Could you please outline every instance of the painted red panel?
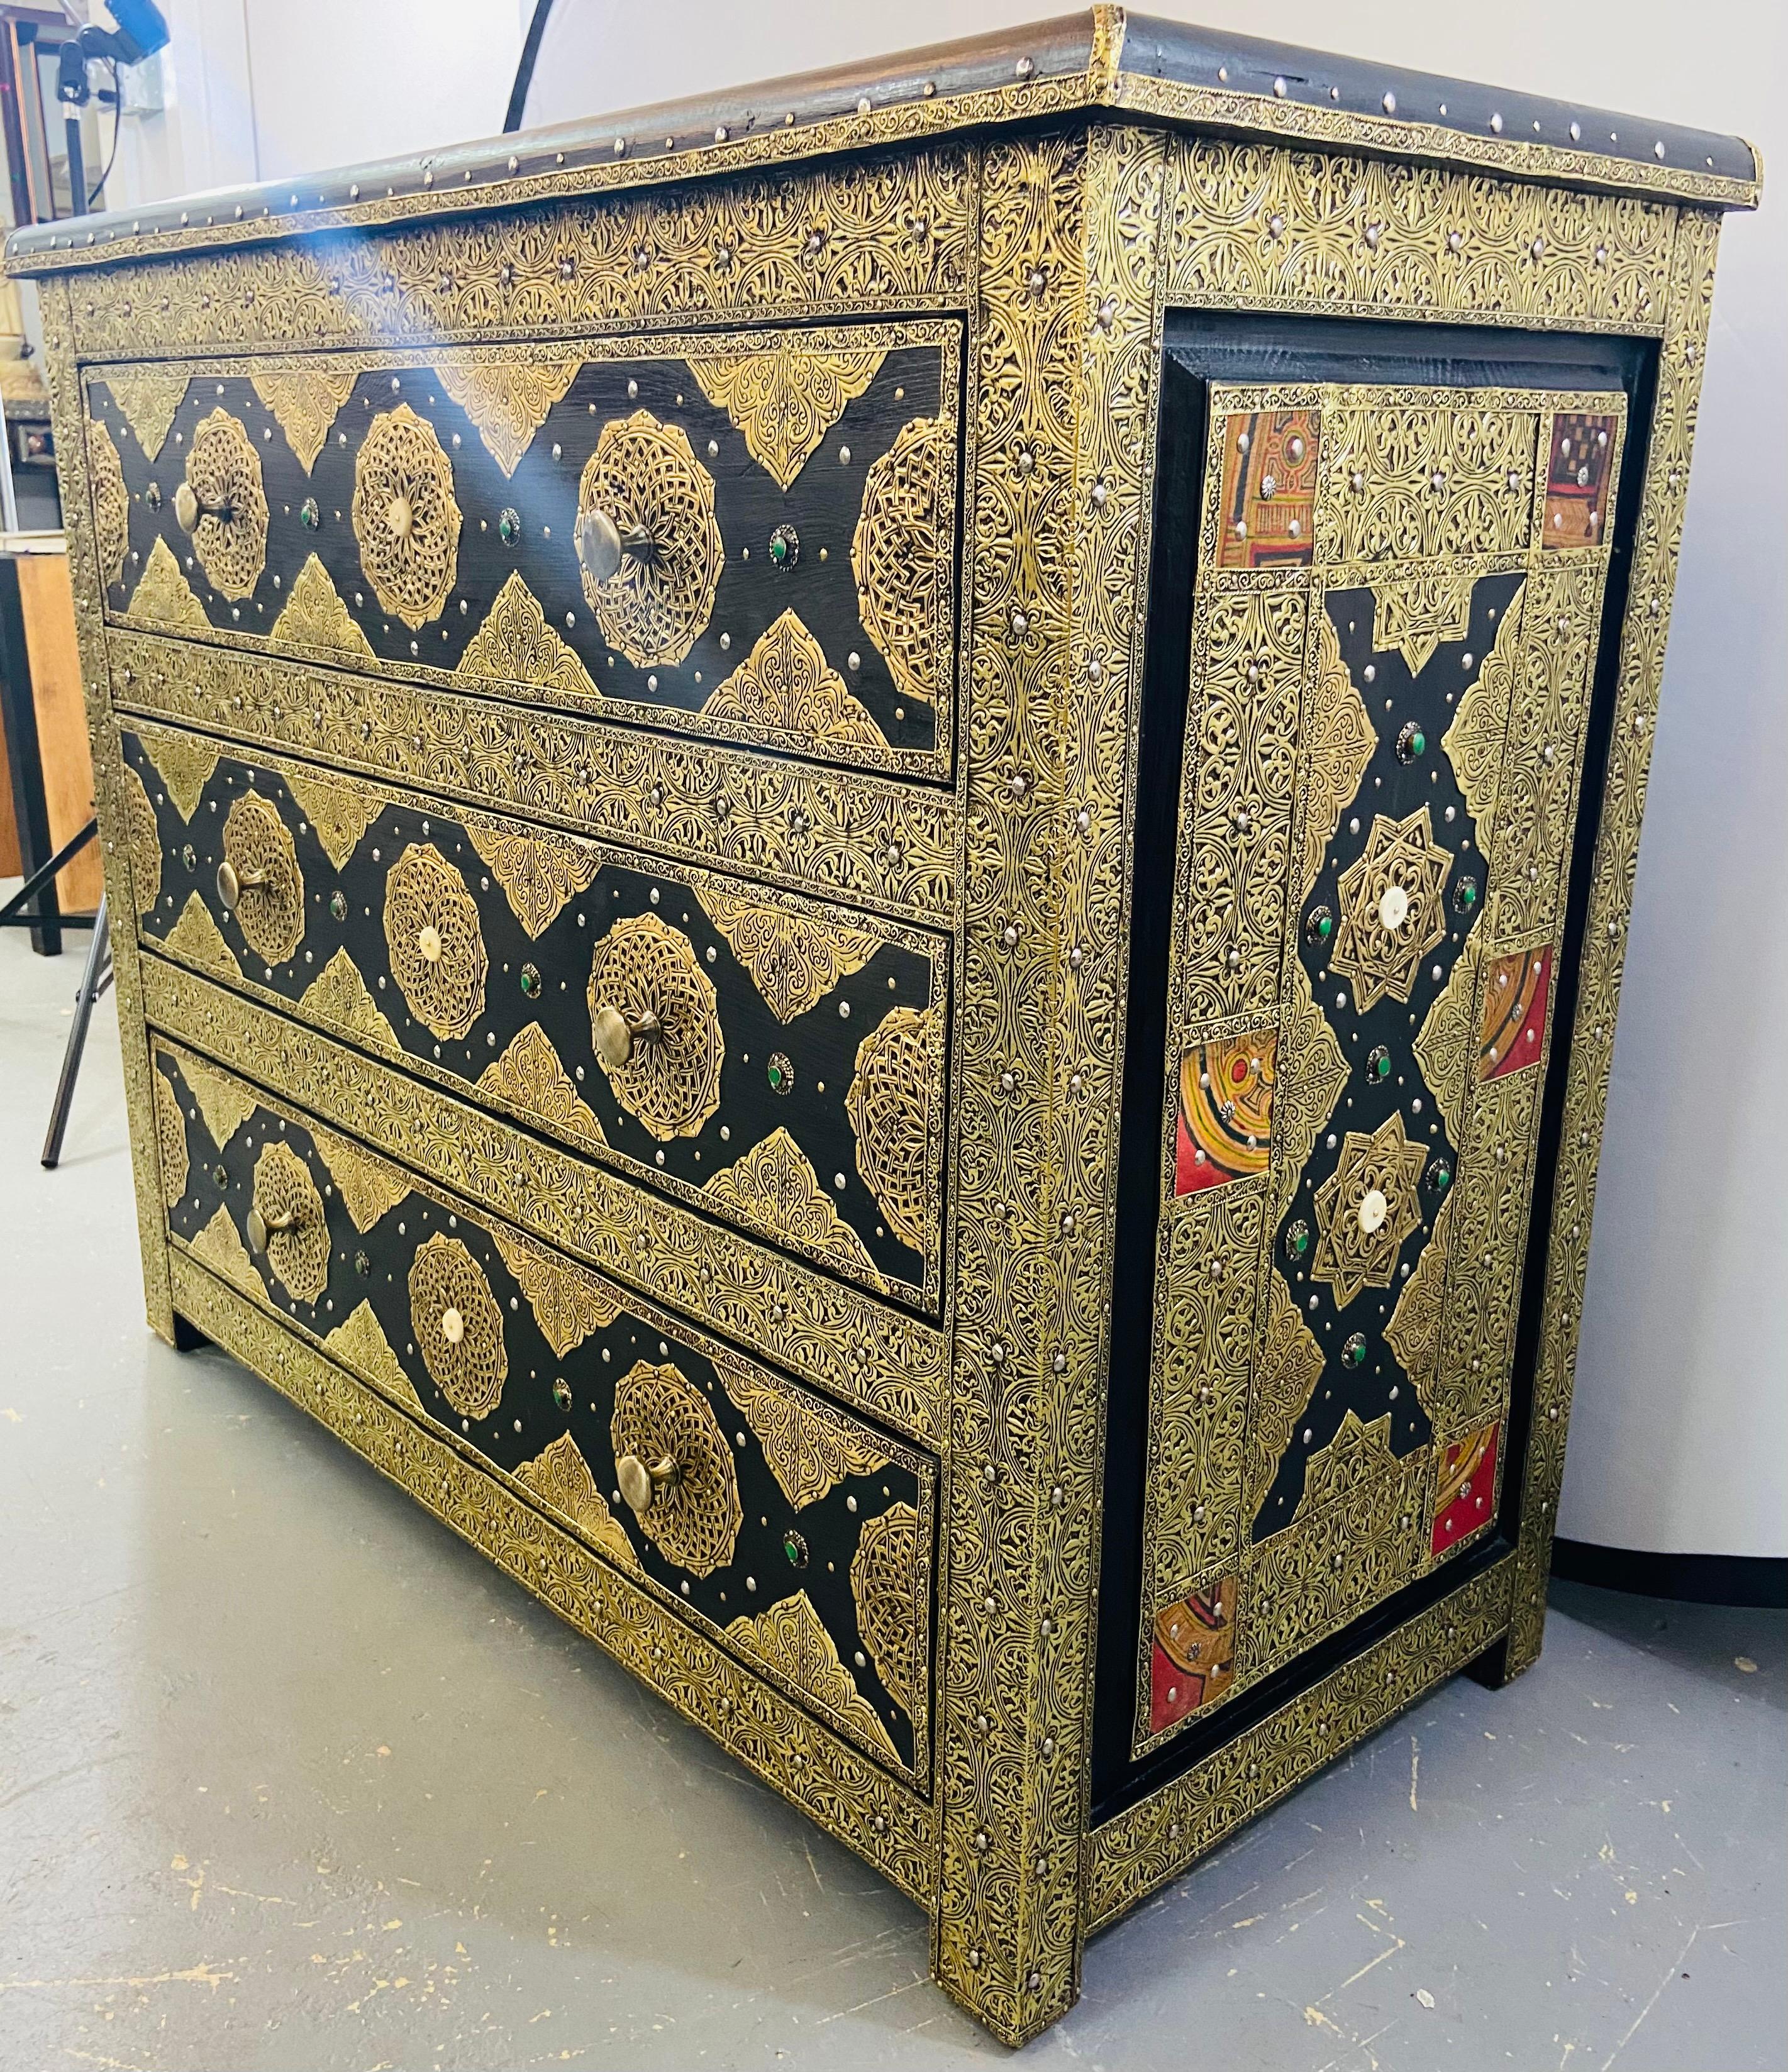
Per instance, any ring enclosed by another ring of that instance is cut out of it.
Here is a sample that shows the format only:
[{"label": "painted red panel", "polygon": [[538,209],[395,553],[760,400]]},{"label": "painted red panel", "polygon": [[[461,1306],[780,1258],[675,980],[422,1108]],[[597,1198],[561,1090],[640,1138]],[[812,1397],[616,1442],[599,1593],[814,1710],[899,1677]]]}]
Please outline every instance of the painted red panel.
[{"label": "painted red panel", "polygon": [[1499,1426],[1493,1423],[1442,1448],[1432,1540],[1432,1552],[1438,1556],[1463,1543],[1494,1516],[1495,1472]]},{"label": "painted red panel", "polygon": [[1165,1608],[1157,1616],[1153,1651],[1150,1716],[1151,1732],[1159,1733],[1222,1696],[1233,1679],[1236,1578],[1224,1577],[1213,1590],[1198,1592]]},{"label": "painted red panel", "polygon": [[1536,951],[1519,952],[1494,960],[1487,976],[1477,1076],[1485,1082],[1539,1063],[1543,1054],[1552,976],[1552,951],[1549,945]]}]

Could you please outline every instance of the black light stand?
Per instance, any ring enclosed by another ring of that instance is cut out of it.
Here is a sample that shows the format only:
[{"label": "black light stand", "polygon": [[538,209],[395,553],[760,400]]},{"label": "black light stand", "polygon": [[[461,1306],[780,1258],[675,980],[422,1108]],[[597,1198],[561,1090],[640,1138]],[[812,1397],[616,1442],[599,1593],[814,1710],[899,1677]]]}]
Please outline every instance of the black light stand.
[{"label": "black light stand", "polygon": [[93,96],[87,76],[89,63],[97,60],[111,65],[113,82],[109,92],[102,89],[100,98],[113,101],[115,123],[121,114],[118,68],[137,64],[166,45],[170,37],[166,22],[154,0],[117,0],[109,7],[117,27],[110,31],[94,24],[84,25],[59,48],[57,94],[64,106],[71,216],[85,214],[90,207],[80,132],[80,113]]},{"label": "black light stand", "polygon": [[[60,47],[57,97],[64,102],[72,216],[85,214],[90,205],[80,130],[80,112],[92,97],[87,68],[93,59],[106,62],[113,68],[110,94],[116,120],[121,116],[118,67],[139,62],[167,44],[167,25],[153,0],[109,0],[116,28],[110,31],[89,23]],[[40,1162],[47,1170],[57,1166],[94,1005],[112,984],[114,974],[108,928],[108,899],[103,893],[92,923],[92,939],[84,966]],[[47,936],[55,927],[80,926],[78,918],[56,915],[53,879],[61,866],[98,832],[95,819],[27,881],[0,912],[0,926],[29,926]],[[37,912],[24,913],[35,894],[39,902]]]}]

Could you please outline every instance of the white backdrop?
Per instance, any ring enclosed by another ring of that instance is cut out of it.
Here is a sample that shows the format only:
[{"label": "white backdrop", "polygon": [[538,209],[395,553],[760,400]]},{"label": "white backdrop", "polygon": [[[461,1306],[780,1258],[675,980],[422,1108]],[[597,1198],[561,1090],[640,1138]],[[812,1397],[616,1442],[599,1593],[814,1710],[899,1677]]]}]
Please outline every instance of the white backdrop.
[{"label": "white backdrop", "polygon": [[[1788,1219],[1780,1206],[1788,1120],[1788,193],[1771,194],[1760,216],[1728,219],[1636,898],[1593,1248],[1561,1531],[1605,1545],[1777,1556],[1788,1552]],[[458,141],[499,128],[527,13],[525,0],[172,0],[175,105],[129,128],[113,204]],[[1663,0],[1511,0],[1466,10],[1417,0],[1280,0],[1268,25],[1248,0],[1159,1],[1154,12],[1741,134],[1788,168],[1788,10],[1761,0],[1701,0],[1691,14]],[[746,7],[734,0],[557,0],[529,109],[534,122],[602,112],[1038,18],[1050,0],[908,0],[897,10],[817,0]]]}]

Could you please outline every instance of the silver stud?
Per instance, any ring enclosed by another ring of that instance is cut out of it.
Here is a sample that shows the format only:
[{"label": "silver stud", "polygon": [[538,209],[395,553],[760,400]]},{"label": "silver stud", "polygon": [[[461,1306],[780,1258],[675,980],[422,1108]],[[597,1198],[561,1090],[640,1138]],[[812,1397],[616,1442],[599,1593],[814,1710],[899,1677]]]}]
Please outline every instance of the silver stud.
[{"label": "silver stud", "polygon": [[1272,89],[1275,97],[1284,99],[1289,92],[1287,82],[1282,76],[1274,80]]},{"label": "silver stud", "polygon": [[1397,108],[1397,101],[1394,92],[1387,91],[1383,97],[1381,105],[1386,115],[1391,116],[1395,114]]},{"label": "silver stud", "polygon": [[1490,126],[1494,134],[1501,134],[1503,126],[1503,120],[1499,113],[1493,113],[1490,121]]}]

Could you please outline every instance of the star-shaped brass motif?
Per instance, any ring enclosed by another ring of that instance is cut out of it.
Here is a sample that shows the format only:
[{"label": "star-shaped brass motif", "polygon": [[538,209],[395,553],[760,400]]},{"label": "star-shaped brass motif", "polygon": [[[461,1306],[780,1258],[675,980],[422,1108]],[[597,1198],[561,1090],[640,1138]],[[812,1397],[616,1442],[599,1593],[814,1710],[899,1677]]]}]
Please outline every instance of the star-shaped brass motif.
[{"label": "star-shaped brass motif", "polygon": [[1443,941],[1446,932],[1444,890],[1453,857],[1434,842],[1428,807],[1424,805],[1400,824],[1383,815],[1376,816],[1364,852],[1340,875],[1336,890],[1341,917],[1330,960],[1330,968],[1352,980],[1356,1010],[1363,1013],[1386,993],[1404,1002],[1409,999],[1423,957]]},{"label": "star-shaped brass motif", "polygon": [[1311,1279],[1330,1284],[1337,1307],[1345,1309],[1364,1288],[1391,1285],[1402,1244],[1421,1222],[1418,1190],[1427,1153],[1422,1142],[1406,1138],[1400,1112],[1394,1113],[1372,1134],[1350,1132],[1345,1135],[1336,1170],[1314,1195],[1319,1237],[1309,1269]]}]

